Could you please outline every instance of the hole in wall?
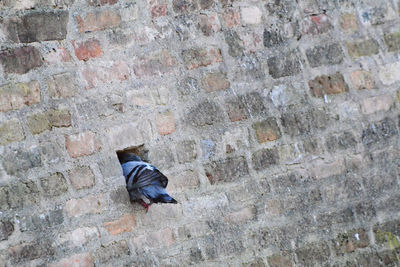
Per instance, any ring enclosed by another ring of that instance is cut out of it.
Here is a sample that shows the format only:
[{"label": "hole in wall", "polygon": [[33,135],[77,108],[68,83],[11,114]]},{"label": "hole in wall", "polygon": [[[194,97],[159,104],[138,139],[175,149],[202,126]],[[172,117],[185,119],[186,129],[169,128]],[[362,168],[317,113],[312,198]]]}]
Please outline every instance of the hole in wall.
[{"label": "hole in wall", "polygon": [[148,162],[149,162],[149,158],[148,157],[149,151],[143,143],[142,145],[129,147],[122,150],[115,151],[118,157],[118,160],[124,154],[129,152],[134,154],[140,157],[143,161]]}]

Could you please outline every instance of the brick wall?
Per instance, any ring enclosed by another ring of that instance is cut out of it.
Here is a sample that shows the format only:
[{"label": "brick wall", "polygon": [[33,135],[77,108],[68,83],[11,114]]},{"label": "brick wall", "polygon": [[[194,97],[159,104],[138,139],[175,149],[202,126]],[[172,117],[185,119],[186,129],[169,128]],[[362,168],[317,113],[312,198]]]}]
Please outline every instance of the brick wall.
[{"label": "brick wall", "polygon": [[[400,64],[400,0],[262,0],[0,0],[0,266],[94,266],[154,265],[261,266],[398,266],[400,262],[400,152],[399,148]],[[153,205],[147,215],[141,206],[129,202],[116,150],[139,147],[147,153],[146,157],[170,178],[169,191],[180,202],[176,205]]]}]

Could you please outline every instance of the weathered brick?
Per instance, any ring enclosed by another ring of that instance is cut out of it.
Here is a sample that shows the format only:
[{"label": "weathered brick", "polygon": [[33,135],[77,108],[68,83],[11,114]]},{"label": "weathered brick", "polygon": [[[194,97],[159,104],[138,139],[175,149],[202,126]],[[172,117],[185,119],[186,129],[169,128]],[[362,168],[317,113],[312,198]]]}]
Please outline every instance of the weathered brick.
[{"label": "weathered brick", "polygon": [[80,248],[84,246],[89,242],[93,240],[97,240],[100,238],[100,234],[96,227],[82,227],[74,230],[70,232],[60,234],[58,238],[57,239],[58,244],[59,244],[66,248],[71,248],[75,247]]},{"label": "weathered brick", "polygon": [[368,98],[363,99],[361,103],[361,109],[362,113],[366,114],[370,114],[381,111],[386,111],[390,110],[393,105],[395,101],[394,97],[393,97],[389,95],[382,95],[380,96],[376,96]]},{"label": "weathered brick", "polygon": [[398,32],[397,32],[389,34],[385,34],[384,37],[385,43],[389,52],[399,51],[400,49],[400,31]]},{"label": "weathered brick", "polygon": [[240,224],[251,220],[254,219],[256,210],[252,207],[247,207],[235,212],[230,213],[225,216],[224,220],[230,223]]},{"label": "weathered brick", "polygon": [[3,166],[6,171],[9,175],[14,175],[19,172],[27,170],[31,168],[42,166],[41,154],[38,148],[19,148],[4,152]]},{"label": "weathered brick", "polygon": [[337,136],[335,135],[328,137],[326,142],[326,146],[328,150],[328,151],[333,152],[339,149],[342,150],[350,148],[354,148],[357,144],[357,141],[355,137],[351,132],[346,131],[341,134]]},{"label": "weathered brick", "polygon": [[0,241],[5,240],[7,240],[10,235],[14,232],[14,226],[11,221],[6,220],[2,220],[1,222],[0,220]]},{"label": "weathered brick", "polygon": [[0,194],[2,195],[0,198],[7,201],[2,202],[0,208],[5,211],[7,208],[17,208],[26,207],[33,204],[37,203],[39,198],[39,191],[37,185],[32,181],[26,181],[24,182],[18,182],[18,183],[3,187]]},{"label": "weathered brick", "polygon": [[229,158],[225,160],[214,161],[208,164],[204,165],[205,171],[208,178],[211,184],[221,183],[226,182],[231,182],[236,180],[241,177],[248,175],[249,172],[247,163],[245,157],[237,157],[233,158]]},{"label": "weathered brick", "polygon": [[103,6],[108,4],[109,5],[114,5],[119,1],[117,0],[88,0],[88,4],[91,6]]},{"label": "weathered brick", "polygon": [[192,49],[184,50],[182,51],[182,55],[185,65],[185,66],[188,70],[193,69],[210,65],[215,63],[222,62],[222,58],[220,49],[210,48],[190,48]]},{"label": "weathered brick", "polygon": [[341,73],[337,72],[337,73],[329,75],[324,75],[318,76],[313,80],[309,80],[309,85],[312,95],[316,97],[324,97],[324,95],[334,94],[338,94],[346,92],[349,90],[348,86],[344,79],[343,75]]},{"label": "weathered brick", "polygon": [[336,43],[337,44],[332,44],[320,46],[315,47],[306,51],[306,54],[311,67],[315,68],[324,65],[331,65],[338,64],[342,63],[344,56],[344,54],[340,45]]},{"label": "weathered brick", "polygon": [[24,74],[28,72],[33,69],[37,68],[43,65],[43,62],[41,54],[38,49],[32,46],[25,46],[23,47],[5,50],[0,51],[0,61],[2,65],[5,72],[8,73]]},{"label": "weathered brick", "polygon": [[156,116],[155,121],[159,135],[168,135],[176,131],[176,123],[174,115],[171,111],[167,111],[163,113],[158,113]]},{"label": "weathered brick", "polygon": [[379,69],[379,77],[381,81],[384,85],[391,85],[396,82],[400,81],[400,72],[398,71],[400,68],[400,62],[396,62],[394,63],[388,64],[384,66]]},{"label": "weathered brick", "polygon": [[387,140],[388,139],[398,134],[395,123],[391,119],[387,118],[386,118],[381,121],[369,124],[363,131],[362,134],[362,143],[368,147],[377,144],[381,141]]},{"label": "weathered brick", "polygon": [[297,74],[300,73],[301,69],[301,60],[299,56],[297,51],[293,50],[281,55],[272,57],[267,60],[267,62],[269,70],[269,74],[275,79],[288,76],[292,76]]},{"label": "weathered brick", "polygon": [[362,70],[359,70],[355,71],[350,74],[350,78],[352,82],[354,88],[358,90],[365,89],[369,89],[367,90],[373,89],[375,85],[371,72]]},{"label": "weathered brick", "polygon": [[42,113],[37,113],[27,117],[27,125],[31,133],[35,135],[35,134],[39,134],[47,130],[51,130],[51,124],[47,115],[48,114]]},{"label": "weathered brick", "polygon": [[283,252],[285,253],[274,254],[270,256],[267,257],[267,260],[270,267],[292,267],[293,265],[293,256],[288,253]]},{"label": "weathered brick", "polygon": [[210,36],[219,31],[220,31],[221,28],[217,13],[210,13],[212,14],[205,15],[201,14],[198,19],[199,20],[198,25],[200,29],[205,36]]},{"label": "weathered brick", "polygon": [[226,101],[225,105],[229,118],[232,122],[244,120],[248,118],[248,111],[245,105],[241,100],[236,97],[235,97]]},{"label": "weathered brick", "polygon": [[274,29],[264,29],[263,36],[263,44],[264,46],[269,48],[278,46],[285,42],[285,39],[278,30]]},{"label": "weathered brick", "polygon": [[106,201],[105,196],[100,194],[101,195],[90,195],[83,198],[77,199],[72,199],[67,201],[65,207],[68,216],[72,217],[78,217],[87,214],[92,214],[99,213],[108,207]]},{"label": "weathered brick", "polygon": [[237,57],[242,56],[244,50],[243,45],[243,43],[236,31],[230,30],[228,30],[224,32],[224,34],[225,40],[228,45],[228,54],[233,57]]},{"label": "weathered brick", "polygon": [[78,190],[92,187],[94,184],[94,175],[90,168],[87,166],[80,166],[68,171],[68,176],[71,183],[74,188]]},{"label": "weathered brick", "polygon": [[321,34],[325,33],[332,29],[333,27],[327,15],[323,14],[319,14],[321,15],[315,15],[305,18],[302,23],[302,30],[303,34],[310,34],[314,35]]},{"label": "weathered brick", "polygon": [[52,109],[48,111],[47,110],[46,114],[52,127],[67,127],[71,126],[71,118],[70,111],[66,109],[60,109],[58,110]]},{"label": "weathered brick", "polygon": [[40,179],[41,187],[43,188],[45,196],[50,197],[58,196],[64,193],[68,190],[65,179],[62,173],[55,173],[55,174],[45,177],[44,177]]},{"label": "weathered brick", "polygon": [[74,96],[76,94],[77,88],[75,81],[75,79],[71,73],[60,73],[62,74],[58,74],[48,77],[46,80],[48,86],[48,90],[51,97],[55,99],[59,99],[61,98]]},{"label": "weathered brick", "polygon": [[93,154],[101,148],[101,145],[97,139],[95,133],[94,133],[90,131],[86,131],[88,132],[78,133],[80,134],[70,135],[65,137],[65,145],[68,152],[70,156],[74,158]]},{"label": "weathered brick", "polygon": [[221,108],[214,102],[207,100],[206,100],[189,110],[189,111],[186,117],[187,122],[192,125],[198,127],[198,126],[202,126],[211,125],[219,123],[223,121],[223,114]]},{"label": "weathered brick", "polygon": [[[66,11],[58,11],[56,12],[35,12],[29,13],[21,17],[15,18],[9,21],[7,26],[9,38],[15,42],[27,43],[36,42],[55,40],[65,40],[67,33],[67,28],[69,13]],[[44,24],[47,27],[43,27]]]},{"label": "weathered brick", "polygon": [[197,188],[199,185],[199,175],[196,171],[188,170],[186,171],[180,172],[177,174],[173,175],[173,179],[169,180],[168,186],[168,190],[172,192],[180,191],[184,191],[184,190]]},{"label": "weathered brick", "polygon": [[44,257],[48,257],[55,254],[55,250],[49,241],[37,241],[30,243],[25,243],[8,248],[8,252],[12,262],[15,264],[36,259]]},{"label": "weathered brick", "polygon": [[119,26],[120,22],[120,17],[117,11],[106,9],[101,11],[91,12],[89,13],[83,18],[79,15],[75,17],[78,24],[78,28],[81,33],[85,32],[100,31],[105,29],[112,28]]},{"label": "weathered brick", "polygon": [[258,171],[265,169],[279,162],[279,156],[278,152],[276,148],[272,148],[274,149],[263,149],[256,152],[252,154],[252,160],[253,168]]},{"label": "weathered brick", "polygon": [[385,23],[386,20],[391,17],[388,13],[388,7],[384,4],[378,6],[374,6],[374,4],[370,5],[367,5],[369,9],[362,11],[361,16],[362,22],[365,23],[373,25],[379,25]]},{"label": "weathered brick", "polygon": [[202,10],[207,9],[209,9],[213,7],[214,5],[214,0],[198,0],[199,2],[200,7]]},{"label": "weathered brick", "polygon": [[298,262],[300,265],[309,266],[321,264],[329,259],[330,255],[330,251],[329,246],[324,242],[320,242],[322,243],[311,243],[304,247],[298,249],[297,248],[295,252],[298,258]]},{"label": "weathered brick", "polygon": [[229,88],[230,87],[230,83],[227,77],[226,73],[218,72],[210,72],[212,73],[207,73],[202,79],[202,85],[206,92],[211,92],[225,90]]},{"label": "weathered brick", "polygon": [[30,231],[36,231],[41,232],[45,231],[50,228],[56,227],[64,222],[63,210],[59,208],[48,211],[38,214],[37,213],[24,216],[18,217],[19,228],[21,232]]},{"label": "weathered brick", "polygon": [[344,233],[339,234],[334,242],[335,249],[337,254],[354,252],[356,249],[360,248],[364,248],[368,246],[369,245],[369,241],[368,234],[365,229],[353,229],[349,231]]},{"label": "weathered brick", "polygon": [[83,253],[81,254],[75,254],[66,258],[64,258],[57,262],[49,263],[48,267],[94,267],[94,260],[91,254],[89,253]]},{"label": "weathered brick", "polygon": [[120,219],[113,221],[104,223],[104,226],[110,235],[117,235],[124,232],[131,232],[136,226],[136,218],[134,215],[130,214],[125,214],[125,215],[120,218]]},{"label": "weathered brick", "polygon": [[176,59],[171,55],[169,51],[164,49],[165,50],[161,50],[139,59],[137,63],[133,67],[135,75],[139,77],[139,78],[163,74],[170,72],[176,64]]},{"label": "weathered brick", "polygon": [[290,107],[287,112],[283,113],[281,118],[281,122],[283,127],[284,132],[292,136],[309,134],[311,132],[316,129],[324,129],[327,125],[329,121],[329,117],[327,113],[324,109],[317,109],[311,108],[306,111],[293,109],[293,107]]},{"label": "weathered brick", "polygon": [[47,51],[47,52],[44,56],[44,58],[47,63],[54,64],[58,64],[62,62],[67,62],[71,61],[72,58],[68,50],[65,48],[61,46],[59,46],[53,50]]},{"label": "weathered brick", "polygon": [[251,25],[260,24],[262,20],[262,13],[260,9],[258,7],[254,6],[244,6],[246,7],[241,7],[240,10],[241,18],[244,24]]},{"label": "weathered brick", "polygon": [[73,44],[76,57],[80,60],[86,61],[92,58],[100,57],[103,53],[102,49],[101,48],[99,40],[93,38],[86,41],[76,44],[75,40],[71,43]]},{"label": "weathered brick", "polygon": [[223,14],[222,14],[225,24],[226,27],[228,28],[232,28],[235,26],[239,25],[239,14],[236,10],[232,9],[224,9]]},{"label": "weathered brick", "polygon": [[271,117],[263,121],[254,123],[253,126],[256,132],[257,139],[259,143],[263,143],[276,140],[280,138],[281,134],[275,118]]},{"label": "weathered brick", "polygon": [[0,124],[0,145],[5,145],[12,142],[16,142],[21,141],[25,139],[25,135],[23,130],[21,124],[18,119],[13,119],[9,120],[4,122],[5,123]]},{"label": "weathered brick", "polygon": [[168,228],[165,228],[148,234],[147,235],[143,235],[133,238],[133,244],[138,247],[156,248],[163,247],[171,246],[175,241],[175,239],[174,234],[172,230]]},{"label": "weathered brick", "polygon": [[195,141],[187,140],[185,141],[183,141],[177,144],[175,149],[176,149],[177,156],[179,163],[182,163],[191,162],[197,158],[197,154],[196,143]]},{"label": "weathered brick", "polygon": [[40,102],[40,84],[36,81],[32,81],[28,83],[22,83],[14,84],[10,83],[0,87],[0,111],[6,111],[19,109],[26,105],[32,105]]},{"label": "weathered brick", "polygon": [[341,27],[344,31],[353,32],[357,31],[359,27],[358,28],[357,18],[355,14],[351,13],[346,13],[342,15],[341,16],[339,22]]},{"label": "weathered brick", "polygon": [[358,59],[364,56],[369,56],[374,55],[379,53],[379,45],[377,41],[373,39],[370,39],[362,41],[350,43],[348,41],[346,45],[348,50],[349,56],[353,58],[354,59]]},{"label": "weathered brick", "polygon": [[174,12],[180,14],[184,14],[192,12],[198,9],[198,5],[196,0],[173,0],[172,3]]},{"label": "weathered brick", "polygon": [[104,263],[114,258],[118,258],[124,256],[130,255],[130,250],[126,241],[125,240],[121,240],[121,241],[111,243],[107,245],[102,245],[101,248],[97,249],[95,253],[95,257],[98,262],[103,263]]},{"label": "weathered brick", "polygon": [[165,1],[150,1],[150,5],[152,18],[158,18],[156,17],[166,16],[168,12],[168,6]]}]

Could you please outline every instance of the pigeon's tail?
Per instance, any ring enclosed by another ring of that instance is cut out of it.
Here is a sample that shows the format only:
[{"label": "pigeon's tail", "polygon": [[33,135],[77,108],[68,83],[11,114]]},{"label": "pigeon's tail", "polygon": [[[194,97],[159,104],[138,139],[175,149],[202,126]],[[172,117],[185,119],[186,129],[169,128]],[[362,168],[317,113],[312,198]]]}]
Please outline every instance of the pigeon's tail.
[{"label": "pigeon's tail", "polygon": [[153,202],[156,203],[160,203],[158,202],[165,203],[172,203],[176,204],[177,202],[175,199],[170,196],[162,186],[156,185],[153,184],[142,188],[139,188],[140,193],[141,193]]}]

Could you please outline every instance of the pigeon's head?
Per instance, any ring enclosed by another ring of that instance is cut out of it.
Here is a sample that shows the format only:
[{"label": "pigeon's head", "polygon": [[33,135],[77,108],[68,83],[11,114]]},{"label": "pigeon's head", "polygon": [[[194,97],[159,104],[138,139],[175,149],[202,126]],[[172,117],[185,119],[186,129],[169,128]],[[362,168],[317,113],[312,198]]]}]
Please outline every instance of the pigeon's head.
[{"label": "pigeon's head", "polygon": [[123,152],[118,154],[118,158],[121,164],[131,161],[142,161],[140,157],[136,155],[131,152]]}]

